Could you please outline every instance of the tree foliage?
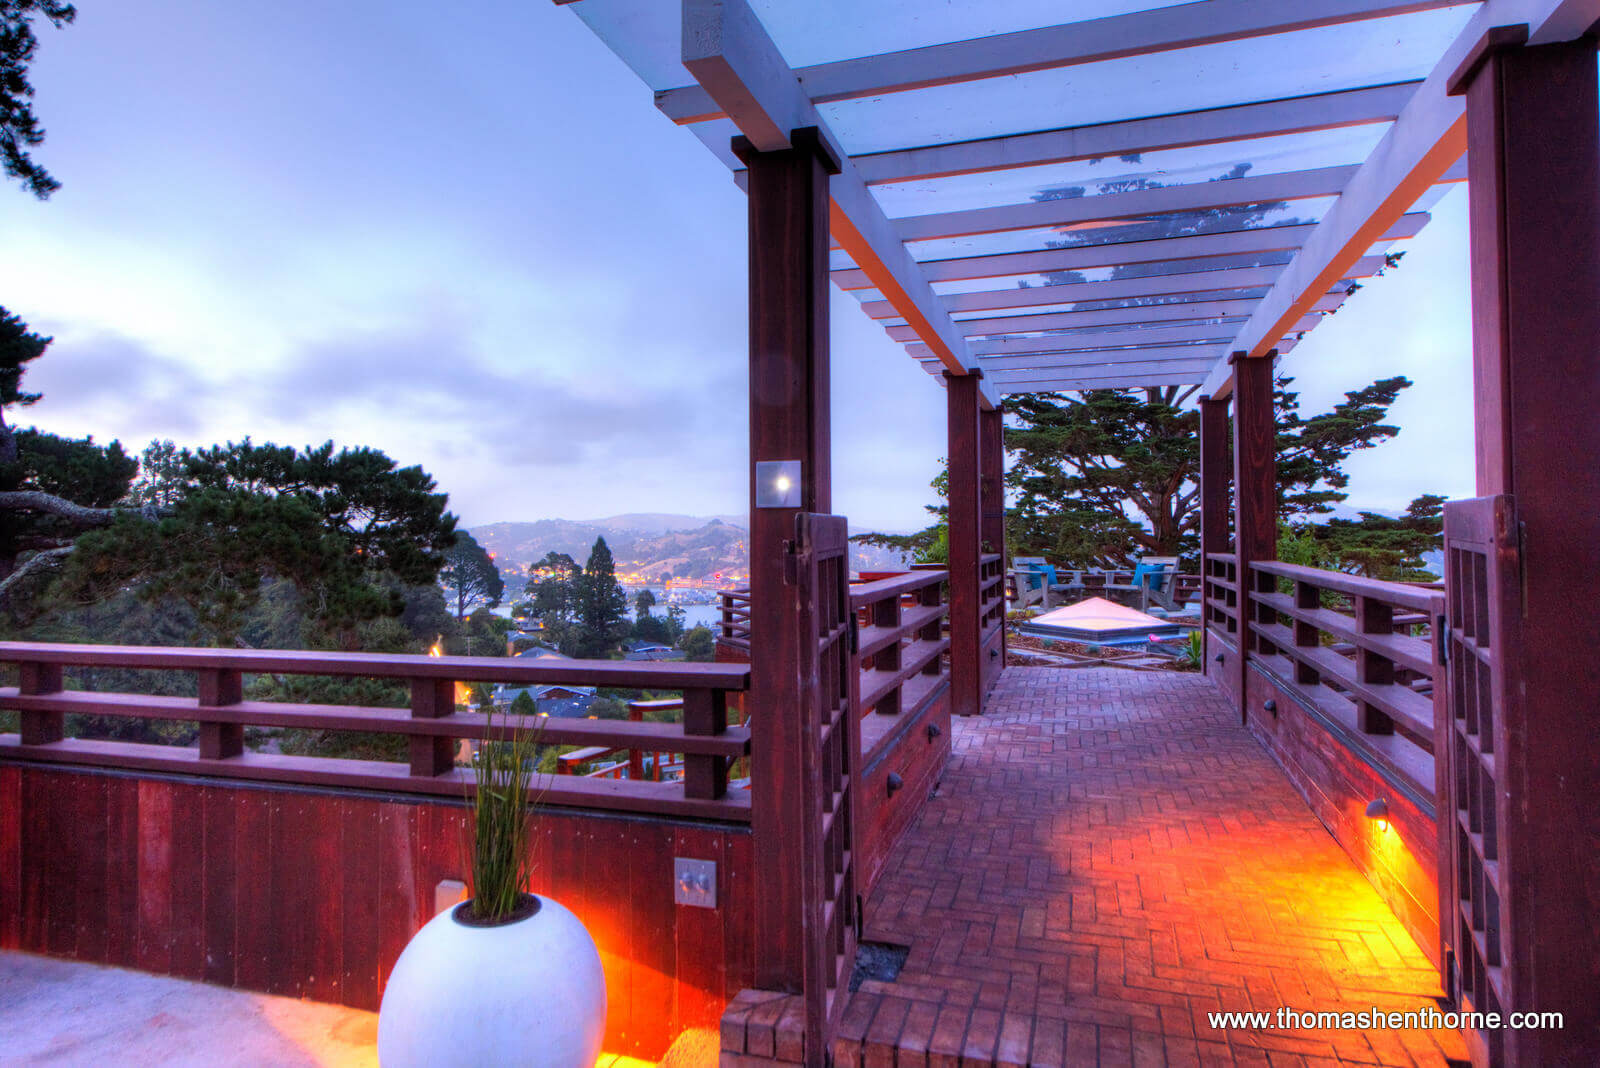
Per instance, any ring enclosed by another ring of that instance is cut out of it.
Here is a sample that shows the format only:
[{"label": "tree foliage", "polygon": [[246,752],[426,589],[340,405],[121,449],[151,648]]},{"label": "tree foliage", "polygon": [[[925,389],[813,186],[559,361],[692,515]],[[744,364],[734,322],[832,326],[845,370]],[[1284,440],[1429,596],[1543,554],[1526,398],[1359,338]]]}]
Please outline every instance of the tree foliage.
[{"label": "tree foliage", "polygon": [[627,632],[626,610],[627,602],[625,593],[616,578],[613,556],[604,538],[600,537],[595,542],[582,573],[574,578],[573,600],[578,627],[577,656],[588,658],[608,657]]},{"label": "tree foliage", "polygon": [[[1198,545],[1198,415],[1175,386],[1142,390],[1101,390],[1072,394],[1028,394],[1012,397],[1007,406],[1013,421],[1005,437],[1011,461],[1007,479],[1016,501],[1008,531],[1016,553],[1043,555],[1068,566],[1122,566],[1139,555],[1193,555]],[[1299,395],[1288,389],[1292,379],[1279,378],[1275,387],[1278,502],[1281,518],[1302,520],[1326,513],[1347,496],[1344,462],[1354,452],[1374,447],[1399,432],[1384,420],[1390,406],[1410,381],[1398,376],[1352,391],[1329,411],[1307,417],[1300,414]]]},{"label": "tree foliage", "polygon": [[464,531],[456,531],[456,542],[445,551],[443,565],[439,573],[440,583],[454,596],[457,619],[464,621],[472,610],[479,608],[492,608],[499,605],[504,594],[504,582],[491,557],[471,535]]},{"label": "tree foliage", "polygon": [[1337,518],[1300,528],[1303,535],[1310,537],[1322,555],[1321,565],[1372,578],[1394,581],[1421,581],[1436,577],[1426,567],[1423,555],[1442,546],[1444,497],[1429,494],[1415,498],[1400,517],[1391,517],[1363,511],[1358,520]]},{"label": "tree foliage", "polygon": [[434,583],[454,533],[455,521],[431,478],[418,467],[400,468],[383,453],[367,448],[335,450],[332,443],[304,450],[246,442],[180,453],[174,503],[159,518],[124,510],[110,524],[78,536],[52,592],[70,603],[91,603],[131,588],[150,601],[172,596],[190,607],[201,641],[233,644],[267,580],[287,581],[299,592],[314,633],[305,640],[324,640],[339,648],[360,648],[359,624],[404,611],[400,587]]},{"label": "tree foliage", "polygon": [[57,0],[0,0],[0,164],[6,176],[16,180],[28,191],[40,199],[48,198],[60,185],[27,151],[43,143],[44,133],[31,106],[34,89],[28,77],[28,68],[36,53],[38,41],[33,29],[34,17],[43,17],[58,29],[72,22],[76,14],[74,6]]}]

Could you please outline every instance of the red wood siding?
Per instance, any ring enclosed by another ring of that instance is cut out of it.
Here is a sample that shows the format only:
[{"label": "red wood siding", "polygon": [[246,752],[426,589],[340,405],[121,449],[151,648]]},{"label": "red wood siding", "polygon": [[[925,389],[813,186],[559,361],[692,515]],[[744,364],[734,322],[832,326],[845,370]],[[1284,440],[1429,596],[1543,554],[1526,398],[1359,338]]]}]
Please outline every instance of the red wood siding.
[{"label": "red wood siding", "polygon": [[[879,724],[872,724],[874,734],[884,740],[867,753],[858,802],[858,890],[864,897],[870,894],[895,844],[912,824],[949,761],[951,750],[950,725],[950,700],[948,690],[908,723],[895,722],[889,729],[893,736],[878,733]],[[891,772],[900,775],[903,786],[892,795],[888,791],[888,777]],[[928,737],[929,725],[939,728],[936,736]]]},{"label": "red wood siding", "polygon": [[[55,768],[0,765],[0,947],[112,964],[273,993],[377,1009],[384,979],[411,935],[430,917],[437,882],[465,877],[467,809],[460,803],[372,798],[274,787],[219,785]],[[539,821],[534,889],[564,903],[585,921],[601,949],[609,989],[607,1050],[655,1059],[686,1027],[715,1027],[727,999],[753,983],[750,832],[742,827],[550,810]],[[675,855],[718,862],[718,910],[675,906],[671,873]]]}]

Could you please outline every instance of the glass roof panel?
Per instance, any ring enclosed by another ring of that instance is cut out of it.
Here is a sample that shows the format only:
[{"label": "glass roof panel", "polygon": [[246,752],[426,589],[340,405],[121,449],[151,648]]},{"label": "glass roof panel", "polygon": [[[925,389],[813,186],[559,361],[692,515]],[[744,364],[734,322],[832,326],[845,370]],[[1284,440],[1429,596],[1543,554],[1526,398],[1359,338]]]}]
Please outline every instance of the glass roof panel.
[{"label": "glass roof panel", "polygon": [[808,0],[803,4],[788,0],[751,0],[752,7],[792,68],[946,43],[1173,6],[1189,0],[1071,0],[985,0],[981,2],[933,4],[926,0]]},{"label": "glass roof panel", "polygon": [[1173,113],[1417,79],[1426,76],[1475,11],[1470,4],[1166,52],[818,105],[844,150],[854,155]]},{"label": "glass roof panel", "polygon": [[1136,154],[1115,159],[1100,158],[872,186],[873,192],[887,215],[895,217],[1023,203],[1078,190],[1089,196],[1138,188],[1199,183],[1227,176],[1254,176],[1360,163],[1369,156],[1391,124],[1373,123],[1351,127]]}]

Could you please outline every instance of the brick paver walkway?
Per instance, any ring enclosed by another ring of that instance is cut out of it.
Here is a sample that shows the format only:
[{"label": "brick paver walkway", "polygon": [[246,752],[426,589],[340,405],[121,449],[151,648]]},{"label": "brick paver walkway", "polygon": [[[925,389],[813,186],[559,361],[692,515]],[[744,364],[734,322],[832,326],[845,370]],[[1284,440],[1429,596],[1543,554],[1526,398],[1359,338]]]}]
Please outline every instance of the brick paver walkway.
[{"label": "brick paver walkway", "polygon": [[848,1006],[837,1062],[890,1066],[996,1064],[1439,1064],[1465,1053],[1458,1037],[1448,1032],[1215,1030],[1206,1018],[1214,1010],[1415,1010],[1437,1008],[1437,976],[1428,961],[1211,684],[1198,675],[1014,667],[1004,673],[983,717],[956,723],[953,758],[936,795],[896,851],[866,910],[866,938],[911,945],[907,966],[895,983],[866,982]]}]

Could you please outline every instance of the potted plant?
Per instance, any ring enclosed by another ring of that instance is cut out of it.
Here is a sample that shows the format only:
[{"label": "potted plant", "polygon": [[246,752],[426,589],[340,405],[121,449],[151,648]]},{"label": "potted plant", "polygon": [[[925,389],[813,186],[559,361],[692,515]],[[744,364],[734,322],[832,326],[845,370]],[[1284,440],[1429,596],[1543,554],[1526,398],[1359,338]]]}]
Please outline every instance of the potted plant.
[{"label": "potted plant", "polygon": [[597,948],[580,921],[558,902],[526,891],[533,868],[531,837],[542,792],[535,789],[540,732],[520,717],[503,717],[478,749],[471,801],[470,898],[432,918],[408,943],[389,977],[380,1008],[377,1045],[380,1064],[387,1068],[501,1065],[535,1065],[550,1068],[591,1068],[602,1049],[606,1008],[605,982]]}]

